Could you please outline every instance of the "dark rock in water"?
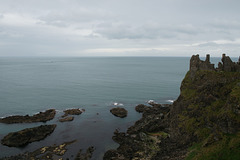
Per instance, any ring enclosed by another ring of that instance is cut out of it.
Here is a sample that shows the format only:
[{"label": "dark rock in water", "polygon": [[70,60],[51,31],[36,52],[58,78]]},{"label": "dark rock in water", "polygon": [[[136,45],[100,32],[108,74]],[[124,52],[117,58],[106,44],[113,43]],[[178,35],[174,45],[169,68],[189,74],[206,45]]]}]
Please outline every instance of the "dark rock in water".
[{"label": "dark rock in water", "polygon": [[61,117],[65,117],[69,115],[78,115],[82,114],[82,113],[84,110],[83,111],[78,108],[79,109],[72,109],[64,110],[64,115]]},{"label": "dark rock in water", "polygon": [[72,117],[66,117],[59,120],[60,122],[73,121],[74,119],[74,117],[70,116]]},{"label": "dark rock in water", "polygon": [[77,155],[75,159],[76,160],[87,160],[91,159],[93,153],[95,149],[92,145],[91,147],[89,147],[86,151],[86,153],[82,153],[82,149],[81,148]]},{"label": "dark rock in water", "polygon": [[110,111],[112,114],[118,117],[122,118],[126,117],[128,112],[127,111],[127,110],[123,108],[118,107],[116,108],[112,108]]},{"label": "dark rock in water", "polygon": [[119,152],[117,150],[111,149],[112,150],[108,150],[104,155],[103,160],[126,160],[124,159],[125,157],[123,155],[119,154]]},{"label": "dark rock in water", "polygon": [[59,157],[59,159],[67,152],[67,148],[66,147],[71,144],[77,141],[75,139],[74,141],[66,142],[57,146],[56,145],[50,146],[46,146],[38,149],[32,152],[28,152],[21,154],[13,156],[8,157],[0,158],[2,160],[30,160],[34,159],[39,160],[45,160],[56,159],[56,157],[54,159],[54,156],[57,156]]},{"label": "dark rock in water", "polygon": [[53,119],[56,113],[55,109],[51,109],[47,110],[45,112],[41,112],[32,116],[27,115],[23,116],[18,115],[14,116],[4,117],[6,118],[0,118],[0,122],[3,123],[11,124],[14,123],[24,123],[41,122],[45,122]]},{"label": "dark rock in water", "polygon": [[56,125],[54,124],[52,125],[43,125],[36,127],[32,128],[28,128],[17,132],[14,132],[10,133],[4,137],[1,141],[2,144],[11,147],[21,147],[26,145],[32,142],[38,141],[42,140],[53,132],[56,127]]},{"label": "dark rock in water", "polygon": [[148,109],[150,107],[142,104],[140,104],[136,106],[135,109],[137,112],[141,113]]}]

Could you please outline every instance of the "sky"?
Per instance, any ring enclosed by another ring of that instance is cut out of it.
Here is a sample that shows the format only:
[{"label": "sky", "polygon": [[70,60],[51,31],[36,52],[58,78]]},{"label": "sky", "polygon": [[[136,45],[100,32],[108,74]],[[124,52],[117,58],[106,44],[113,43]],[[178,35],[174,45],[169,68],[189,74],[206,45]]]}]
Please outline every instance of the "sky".
[{"label": "sky", "polygon": [[81,56],[85,57],[98,56],[188,56],[199,53],[201,57],[208,53],[219,58],[223,52],[232,57],[240,56],[240,0],[0,0],[0,56]]}]

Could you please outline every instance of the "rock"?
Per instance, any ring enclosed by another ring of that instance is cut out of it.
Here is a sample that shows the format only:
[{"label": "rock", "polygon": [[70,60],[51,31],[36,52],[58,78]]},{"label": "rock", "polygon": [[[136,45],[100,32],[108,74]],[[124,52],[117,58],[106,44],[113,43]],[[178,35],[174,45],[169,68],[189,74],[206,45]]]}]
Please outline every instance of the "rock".
[{"label": "rock", "polygon": [[74,119],[74,117],[70,116],[72,117],[66,117],[59,120],[60,122],[73,121]]},{"label": "rock", "polygon": [[67,146],[77,141],[75,139],[74,141],[66,142],[57,146],[56,145],[50,146],[46,146],[33,151],[34,152],[26,152],[22,154],[17,155],[8,157],[0,158],[2,160],[26,160],[37,159],[35,160],[44,159],[56,159],[53,157],[58,156],[58,158],[63,159],[64,154],[67,152]]},{"label": "rock", "polygon": [[65,117],[69,115],[78,115],[82,114],[82,113],[84,110],[83,111],[78,108],[79,109],[72,109],[64,110],[64,115],[61,117]]},{"label": "rock", "polygon": [[91,147],[89,147],[86,151],[86,153],[82,153],[82,149],[80,149],[80,150],[75,158],[75,160],[87,160],[91,159],[93,153],[95,149],[92,145]]},{"label": "rock", "polygon": [[145,110],[149,108],[150,107],[142,104],[140,104],[136,106],[135,109],[137,112],[141,113],[145,111]]},{"label": "rock", "polygon": [[20,147],[25,146],[30,143],[33,142],[42,140],[53,132],[56,127],[56,125],[54,124],[52,125],[43,125],[36,127],[32,128],[28,128],[17,132],[14,132],[10,133],[4,137],[1,141],[2,144],[11,147]]},{"label": "rock", "polygon": [[110,111],[112,114],[118,117],[122,118],[126,117],[128,112],[127,111],[127,110],[123,108],[118,107],[116,108],[112,108]]},{"label": "rock", "polygon": [[110,149],[112,150],[108,150],[104,155],[103,160],[128,160],[116,150]]},{"label": "rock", "polygon": [[2,123],[12,124],[13,123],[26,123],[41,122],[45,122],[51,120],[55,117],[56,112],[55,109],[50,109],[48,110],[44,111],[46,112],[41,112],[32,116],[27,115],[23,116],[18,115],[14,116],[4,117],[6,118],[1,118],[0,121]]}]

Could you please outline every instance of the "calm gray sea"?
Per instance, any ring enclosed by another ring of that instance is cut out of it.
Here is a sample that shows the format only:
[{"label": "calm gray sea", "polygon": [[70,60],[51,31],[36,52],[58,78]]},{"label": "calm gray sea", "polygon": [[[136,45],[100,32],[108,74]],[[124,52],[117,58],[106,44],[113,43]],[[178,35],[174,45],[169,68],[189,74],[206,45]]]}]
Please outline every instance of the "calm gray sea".
[{"label": "calm gray sea", "polygon": [[[119,145],[113,142],[111,138],[115,129],[118,128],[123,131],[141,117],[141,114],[135,112],[134,107],[138,104],[145,103],[149,100],[153,100],[159,103],[170,103],[178,97],[180,84],[188,69],[190,58],[170,57],[107,57],[102,58],[0,58],[0,117],[19,114],[24,115],[28,114],[31,115],[50,108],[55,108],[58,112],[54,120],[47,122],[47,124],[56,124],[58,125],[54,133],[42,141],[32,143],[23,148],[9,148],[0,144],[0,157],[7,156],[33,150],[48,145],[56,144],[77,139],[77,142],[68,147],[70,149],[65,156],[71,159],[73,154],[75,156],[79,149],[85,149],[92,145],[96,147],[93,159],[100,159],[105,151],[111,148],[115,148]],[[68,108],[83,108],[87,111],[77,117],[71,122],[59,123],[58,118],[62,115],[62,111]],[[31,124],[14,124],[8,125],[4,124],[0,124],[0,140],[8,133],[30,127],[41,125],[43,123],[35,123]],[[114,103],[118,103],[122,107],[127,109],[129,113],[127,118],[118,118],[113,116],[109,111],[114,105]],[[219,61],[221,58],[215,58],[214,61]]]}]

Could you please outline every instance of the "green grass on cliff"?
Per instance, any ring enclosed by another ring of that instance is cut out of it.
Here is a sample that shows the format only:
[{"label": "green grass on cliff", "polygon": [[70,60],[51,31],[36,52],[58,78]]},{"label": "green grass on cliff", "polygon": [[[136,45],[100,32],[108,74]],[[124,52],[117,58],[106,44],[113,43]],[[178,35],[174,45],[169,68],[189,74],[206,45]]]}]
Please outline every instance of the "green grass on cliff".
[{"label": "green grass on cliff", "polygon": [[186,159],[189,160],[240,160],[240,134],[239,130],[240,122],[240,72],[224,72],[202,71],[198,71],[193,77],[189,71],[182,82],[181,91],[181,103],[183,108],[178,115],[179,124],[178,125],[181,130],[187,134],[197,137],[194,145],[189,149],[189,153]]},{"label": "green grass on cliff", "polygon": [[240,131],[238,134],[230,135],[224,135],[220,141],[216,141],[215,143],[208,146],[204,146],[204,141],[193,145],[189,150],[189,153],[186,159],[187,160],[239,160],[240,158]]}]

